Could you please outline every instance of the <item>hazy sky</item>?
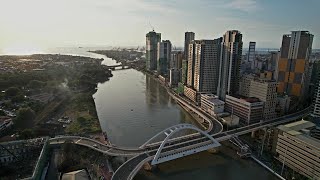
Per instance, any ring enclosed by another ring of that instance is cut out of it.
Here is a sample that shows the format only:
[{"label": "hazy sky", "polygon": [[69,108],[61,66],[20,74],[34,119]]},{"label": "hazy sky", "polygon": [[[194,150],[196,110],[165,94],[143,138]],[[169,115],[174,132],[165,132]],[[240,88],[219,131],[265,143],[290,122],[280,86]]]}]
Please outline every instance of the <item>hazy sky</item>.
[{"label": "hazy sky", "polygon": [[280,48],[282,35],[293,30],[308,30],[315,35],[313,47],[320,48],[320,31],[319,14],[320,0],[314,0],[0,0],[0,48],[17,47],[48,46],[52,47],[61,46],[129,45],[145,45],[145,33],[151,30],[149,22],[154,26],[155,30],[162,33],[162,39],[169,39],[175,46],[183,46],[184,31],[195,31],[197,39],[212,39],[223,35],[226,30],[235,29],[239,30],[243,33],[244,47],[247,47],[248,41],[256,41],[258,47]]}]

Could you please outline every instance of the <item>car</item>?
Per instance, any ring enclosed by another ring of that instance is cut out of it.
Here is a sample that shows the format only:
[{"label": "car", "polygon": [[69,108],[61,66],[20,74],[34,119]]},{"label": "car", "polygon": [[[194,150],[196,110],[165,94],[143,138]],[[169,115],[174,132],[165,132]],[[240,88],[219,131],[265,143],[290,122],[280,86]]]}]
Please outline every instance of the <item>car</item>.
[{"label": "car", "polygon": [[99,147],[95,144],[91,145],[96,148]]}]

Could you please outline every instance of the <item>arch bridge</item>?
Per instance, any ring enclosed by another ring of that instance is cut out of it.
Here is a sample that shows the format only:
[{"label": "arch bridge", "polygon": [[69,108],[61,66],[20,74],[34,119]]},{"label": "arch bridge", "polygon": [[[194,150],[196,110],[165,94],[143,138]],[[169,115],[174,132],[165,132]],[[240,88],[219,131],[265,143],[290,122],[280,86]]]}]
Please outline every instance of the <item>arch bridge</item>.
[{"label": "arch bridge", "polygon": [[[112,178],[113,180],[132,179],[135,175],[140,169],[144,163],[151,161],[151,165],[154,165],[186,156],[204,151],[209,149],[214,148],[221,146],[221,144],[210,135],[206,132],[190,124],[179,124],[168,128],[160,132],[154,136],[140,147],[140,149],[146,149],[145,153],[140,154],[130,159],[119,167],[115,173]],[[193,130],[199,133],[197,136],[203,137],[194,139],[196,138],[191,137],[186,139],[176,140],[172,143],[170,142],[170,138],[177,133],[184,130]],[[161,144],[154,149],[150,149],[148,146],[152,141],[165,135],[165,137]]]},{"label": "arch bridge", "polygon": [[[174,159],[200,152],[208,149],[217,147],[222,145],[210,135],[206,132],[190,124],[179,124],[168,128],[160,132],[151,138],[146,142],[139,147],[142,149],[146,149],[147,145],[148,145],[153,141],[165,135],[164,139],[157,150],[155,155],[151,163],[153,165],[154,165]],[[189,139],[185,140],[185,139],[171,143],[170,140],[174,135],[183,130],[193,130],[204,137],[203,142],[193,141],[192,138],[188,140]],[[167,148],[165,146],[168,144]]]}]

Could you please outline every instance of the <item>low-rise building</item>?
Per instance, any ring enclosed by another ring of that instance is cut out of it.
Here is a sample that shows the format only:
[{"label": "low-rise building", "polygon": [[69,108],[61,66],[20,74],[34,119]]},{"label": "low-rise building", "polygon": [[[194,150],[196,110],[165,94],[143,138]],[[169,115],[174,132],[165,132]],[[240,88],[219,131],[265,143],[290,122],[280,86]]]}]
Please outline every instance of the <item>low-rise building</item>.
[{"label": "low-rise building", "polygon": [[225,111],[226,111],[239,117],[240,119],[240,123],[246,125],[257,123],[263,120],[263,111],[264,103],[257,98],[249,98],[238,96],[232,96],[226,95],[225,107]]},{"label": "low-rise building", "polygon": [[290,109],[290,105],[291,99],[289,96],[285,95],[286,96],[278,96],[277,99],[277,110],[278,116],[282,116],[288,113]]},{"label": "low-rise building", "polygon": [[224,106],[225,102],[221,101],[218,96],[211,94],[202,94],[201,97],[201,108],[205,111],[212,115],[217,115],[215,114],[223,113],[224,111]]},{"label": "low-rise building", "polygon": [[13,122],[11,118],[6,116],[0,116],[0,135],[2,135],[12,128],[13,124]]},{"label": "low-rise building", "polygon": [[48,144],[48,137],[42,137],[44,138],[39,138],[23,140],[13,141],[4,142],[0,143],[0,167],[7,170],[7,172],[1,176],[1,179],[16,179],[19,177],[18,179],[41,179],[46,163],[48,159],[48,153],[49,149]]},{"label": "low-rise building", "polygon": [[81,169],[83,170],[79,170],[66,173],[63,174],[61,180],[90,180],[90,176],[89,175],[85,169]]},{"label": "low-rise building", "polygon": [[231,114],[224,116],[221,117],[221,119],[223,124],[227,125],[227,128],[237,126],[239,125],[239,120],[241,119],[237,116],[233,114],[234,115],[229,115]]},{"label": "low-rise building", "polygon": [[318,139],[310,132],[315,130],[316,128],[315,124],[311,122],[302,120],[300,121],[284,125],[277,126],[278,132],[276,143],[276,151],[278,155],[277,158],[279,161],[295,171],[311,179],[320,179],[320,139]]},{"label": "low-rise building", "polygon": [[[240,85],[239,88],[239,94],[246,97],[253,97],[257,98],[261,101],[264,102],[264,109],[263,116],[266,120],[275,118],[276,116],[276,110],[277,94],[276,90],[277,84],[275,81],[270,78],[262,78],[252,74],[247,74],[249,75],[244,75],[241,79]],[[263,75],[266,75],[267,77],[267,73]]]},{"label": "low-rise building", "polygon": [[200,102],[197,100],[201,98],[197,98],[200,97],[197,92],[197,91],[190,87],[186,86],[184,88],[184,95],[191,100],[196,103],[196,102]]},{"label": "low-rise building", "polygon": [[158,74],[158,78],[160,82],[160,83],[165,84],[166,84],[167,78],[163,77],[165,76],[159,75]]}]

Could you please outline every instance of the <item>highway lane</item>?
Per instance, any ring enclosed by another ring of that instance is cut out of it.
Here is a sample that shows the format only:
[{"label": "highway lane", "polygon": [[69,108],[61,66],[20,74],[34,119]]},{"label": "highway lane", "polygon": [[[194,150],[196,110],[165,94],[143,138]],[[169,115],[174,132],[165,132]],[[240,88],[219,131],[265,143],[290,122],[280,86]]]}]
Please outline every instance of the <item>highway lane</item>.
[{"label": "highway lane", "polygon": [[[57,137],[49,140],[50,144],[61,144],[65,141],[70,140],[76,144],[82,145],[101,152],[104,153],[115,156],[125,156],[129,157],[136,156],[123,164],[116,172],[113,177],[113,179],[126,179],[129,177],[133,177],[139,170],[143,163],[152,160],[159,147],[161,142],[154,144],[149,145],[142,149],[126,149],[103,144],[99,142],[92,139],[81,137]],[[241,135],[249,132],[256,129],[269,126],[273,126],[290,122],[301,118],[307,114],[309,110],[309,108],[304,109],[304,110],[282,117],[267,121],[262,122],[239,128],[223,132],[224,133],[211,133],[211,136],[218,141],[223,141],[228,139],[235,135]],[[208,138],[196,133],[197,134],[189,135],[181,138],[176,138],[168,142],[162,151],[163,154],[168,155],[177,153],[190,147],[201,144],[210,144],[211,140]],[[161,158],[162,156],[158,157]]]}]

